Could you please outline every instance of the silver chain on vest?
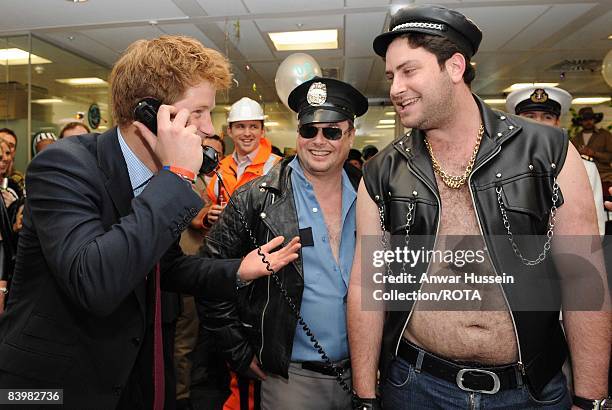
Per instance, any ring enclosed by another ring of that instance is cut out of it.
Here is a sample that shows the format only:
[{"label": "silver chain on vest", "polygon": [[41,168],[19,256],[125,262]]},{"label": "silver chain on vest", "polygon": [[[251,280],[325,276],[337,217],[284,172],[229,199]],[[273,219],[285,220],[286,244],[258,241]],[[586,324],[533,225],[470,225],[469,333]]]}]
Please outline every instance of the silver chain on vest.
[{"label": "silver chain on vest", "polygon": [[[408,211],[406,214],[406,224],[404,242],[405,246],[408,247],[410,239],[410,231],[415,207],[415,203],[409,201],[408,207]],[[389,249],[389,242],[385,234],[384,213],[384,206],[381,202],[378,206],[380,227],[381,229],[381,238],[380,240],[383,250]],[[384,263],[386,263],[387,273],[389,275],[392,273],[389,261]],[[399,273],[405,273],[406,260],[402,264],[402,271]]]},{"label": "silver chain on vest", "polygon": [[544,245],[543,249],[535,260],[525,258],[514,240],[513,232],[511,232],[510,225],[502,199],[502,187],[500,186],[496,187],[497,199],[502,216],[504,227],[506,228],[509,241],[516,256],[520,258],[522,263],[527,266],[532,266],[537,265],[544,261],[548,252],[550,251],[552,238],[554,233],[555,219],[557,208],[558,195],[559,187],[555,177],[553,185],[553,189],[552,200],[553,204],[550,211],[549,227],[546,235],[547,239]]}]

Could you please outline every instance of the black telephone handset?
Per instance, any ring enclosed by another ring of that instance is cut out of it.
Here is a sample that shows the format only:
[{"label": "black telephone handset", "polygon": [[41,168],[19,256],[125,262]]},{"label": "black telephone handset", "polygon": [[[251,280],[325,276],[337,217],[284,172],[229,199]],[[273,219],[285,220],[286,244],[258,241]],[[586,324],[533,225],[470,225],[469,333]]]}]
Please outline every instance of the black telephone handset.
[{"label": "black telephone handset", "polygon": [[157,135],[157,113],[161,105],[160,101],[156,99],[151,97],[147,97],[139,101],[134,110],[134,118],[138,121],[145,125],[153,134]]},{"label": "black telephone handset", "polygon": [[[153,134],[157,135],[157,113],[162,103],[158,100],[152,97],[146,97],[138,102],[134,110],[134,118],[146,126]],[[208,174],[216,169],[219,161],[218,154],[212,147],[205,146],[203,149],[203,161],[200,170],[200,174]]]},{"label": "black telephone handset", "polygon": [[213,148],[209,146],[203,146],[203,161],[200,169],[200,173],[205,175],[209,174],[217,169],[219,163],[219,159],[218,152]]}]

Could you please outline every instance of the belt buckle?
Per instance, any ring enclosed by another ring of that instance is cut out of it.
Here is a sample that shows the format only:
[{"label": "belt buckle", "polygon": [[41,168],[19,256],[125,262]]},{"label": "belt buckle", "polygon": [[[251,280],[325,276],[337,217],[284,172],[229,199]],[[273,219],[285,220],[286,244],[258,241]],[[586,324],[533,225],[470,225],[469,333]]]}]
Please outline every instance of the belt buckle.
[{"label": "belt buckle", "polygon": [[324,366],[324,370],[329,373],[323,373],[327,375],[336,377],[337,375],[335,370],[336,368],[341,376],[344,374],[345,370],[344,366],[340,363],[336,364],[332,362],[332,366],[326,365]]},{"label": "belt buckle", "polygon": [[[500,388],[500,380],[497,374],[493,372],[481,369],[473,368],[459,370],[456,377],[456,383],[459,388],[465,391],[489,394],[494,394],[498,392]],[[489,390],[482,390],[472,389],[463,385],[463,375],[469,372],[473,372],[485,374],[489,376],[493,379],[493,388]]]}]

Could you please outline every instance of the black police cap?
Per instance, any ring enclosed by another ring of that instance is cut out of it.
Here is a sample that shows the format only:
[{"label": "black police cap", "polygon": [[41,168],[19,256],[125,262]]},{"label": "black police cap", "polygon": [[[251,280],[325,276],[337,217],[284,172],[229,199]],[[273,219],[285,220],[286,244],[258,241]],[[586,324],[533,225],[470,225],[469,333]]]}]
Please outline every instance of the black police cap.
[{"label": "black police cap", "polygon": [[314,123],[339,122],[346,120],[354,121],[355,117],[363,115],[368,109],[368,102],[366,97],[360,92],[349,84],[335,79],[319,77],[314,78],[301,84],[292,91],[288,98],[289,107],[298,114],[299,125]]},{"label": "black police cap", "polygon": [[440,6],[424,5],[422,6],[410,6],[401,9],[395,14],[391,18],[388,32],[381,34],[374,39],[373,46],[375,52],[381,57],[385,57],[388,46],[397,36],[408,33],[420,33],[445,37],[457,45],[471,57],[476,53],[482,39],[482,32],[472,21],[459,12]]}]

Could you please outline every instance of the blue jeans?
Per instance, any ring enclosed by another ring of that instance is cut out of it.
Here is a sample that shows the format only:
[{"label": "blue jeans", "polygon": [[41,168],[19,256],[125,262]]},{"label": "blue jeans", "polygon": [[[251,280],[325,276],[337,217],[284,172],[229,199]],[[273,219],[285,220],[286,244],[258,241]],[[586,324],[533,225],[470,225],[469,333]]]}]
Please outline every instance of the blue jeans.
[{"label": "blue jeans", "polygon": [[521,409],[537,409],[558,410],[571,408],[571,396],[567,388],[565,376],[560,372],[544,387],[537,400],[525,385],[511,390],[502,390],[495,394],[473,393],[462,390],[455,384],[441,379],[424,372],[417,372],[414,367],[398,356],[391,364],[388,372],[387,379],[382,382],[382,402],[385,410],[421,409]]}]

